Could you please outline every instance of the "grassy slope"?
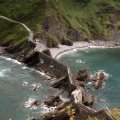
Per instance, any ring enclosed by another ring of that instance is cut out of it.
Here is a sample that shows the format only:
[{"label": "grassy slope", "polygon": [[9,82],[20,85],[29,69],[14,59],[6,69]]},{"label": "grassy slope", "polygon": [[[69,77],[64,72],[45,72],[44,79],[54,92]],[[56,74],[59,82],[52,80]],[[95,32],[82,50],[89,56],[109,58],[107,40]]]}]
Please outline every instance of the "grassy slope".
[{"label": "grassy slope", "polygon": [[[17,20],[23,22],[27,25],[34,31],[38,31],[41,29],[37,30],[36,24],[38,23],[41,24],[41,19],[43,19],[42,10],[43,12],[44,6],[44,0],[36,0],[35,2],[31,0],[30,1],[26,0],[7,0],[4,2],[5,1],[0,1],[0,15],[3,15],[10,18],[14,20]],[[4,41],[12,43],[13,48],[14,47],[22,45],[26,45],[27,41],[27,38],[28,34],[22,26],[13,23],[7,22],[9,21],[0,20],[0,40],[6,42]],[[42,14],[42,17],[41,16]]]},{"label": "grassy slope", "polygon": [[116,11],[120,10],[119,7],[120,7],[120,3],[113,0],[87,0],[85,1],[89,1],[85,3],[83,2],[79,2],[81,0],[76,0],[77,1],[76,3],[75,0],[64,0],[66,1],[60,1],[60,7],[58,7],[61,11],[61,12],[66,20],[68,21],[71,28],[76,29],[79,31],[82,31],[83,35],[86,37],[90,38],[95,37],[107,37],[109,34],[109,29],[107,27],[108,24],[110,24],[112,18],[116,19],[117,17],[117,15],[115,15]]},{"label": "grassy slope", "polygon": [[[7,1],[1,0],[0,3],[0,15],[4,15],[13,19],[21,21],[28,25],[35,33],[36,35],[43,34],[44,34],[49,37],[47,37],[49,44],[51,44],[50,41],[52,42],[59,41],[59,36],[55,34],[52,34],[52,32],[46,31],[44,28],[44,21],[48,18],[53,17],[53,21],[57,22],[58,26],[60,24],[66,31],[70,30],[74,30],[78,32],[79,33],[81,37],[90,39],[93,38],[106,38],[109,36],[110,30],[110,26],[114,27],[114,26],[119,28],[120,26],[120,20],[118,15],[118,11],[120,14],[120,4],[119,0],[48,0],[48,2],[44,0],[5,0]],[[27,33],[23,30],[23,28],[18,25],[14,25],[10,23],[6,22],[4,22],[0,20],[0,38],[1,40],[12,41],[13,45],[18,45],[18,46],[24,43],[26,44]],[[69,34],[65,33],[67,37],[69,38]],[[56,29],[55,29],[51,31],[56,31]],[[53,37],[54,35],[53,40],[52,39],[52,35]]]}]

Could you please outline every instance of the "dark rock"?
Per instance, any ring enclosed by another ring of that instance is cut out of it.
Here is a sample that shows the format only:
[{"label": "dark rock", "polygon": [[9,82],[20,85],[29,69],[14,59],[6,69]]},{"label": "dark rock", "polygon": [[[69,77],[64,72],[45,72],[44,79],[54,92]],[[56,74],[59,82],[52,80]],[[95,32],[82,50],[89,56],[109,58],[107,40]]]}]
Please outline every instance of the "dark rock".
[{"label": "dark rock", "polygon": [[66,40],[63,36],[61,39],[61,44],[64,45],[72,46],[73,44],[73,42],[71,40],[67,39]]},{"label": "dark rock", "polygon": [[116,43],[116,46],[120,45],[118,44],[120,43]]},{"label": "dark rock", "polygon": [[29,66],[35,66],[38,62],[39,64],[39,52],[36,52],[34,51],[32,52],[26,56],[24,57],[23,62]]},{"label": "dark rock", "polygon": [[59,96],[50,96],[46,98],[44,102],[44,104],[48,106],[48,107],[52,107],[60,105],[63,101],[61,100]]},{"label": "dark rock", "polygon": [[28,43],[31,48],[35,48],[36,46],[36,44],[32,41],[28,41]]},{"label": "dark rock", "polygon": [[84,41],[89,42],[91,41],[87,38],[84,38]]},{"label": "dark rock", "polygon": [[88,94],[87,92],[84,98],[84,105],[89,106],[93,105],[95,100],[95,95],[94,94],[89,92]]},{"label": "dark rock", "polygon": [[31,103],[31,107],[36,106],[36,107],[40,105],[40,100],[36,100]]},{"label": "dark rock", "polygon": [[82,69],[84,70],[79,70],[78,74],[77,75],[77,80],[82,81],[87,81],[89,79],[90,73],[88,69]]}]

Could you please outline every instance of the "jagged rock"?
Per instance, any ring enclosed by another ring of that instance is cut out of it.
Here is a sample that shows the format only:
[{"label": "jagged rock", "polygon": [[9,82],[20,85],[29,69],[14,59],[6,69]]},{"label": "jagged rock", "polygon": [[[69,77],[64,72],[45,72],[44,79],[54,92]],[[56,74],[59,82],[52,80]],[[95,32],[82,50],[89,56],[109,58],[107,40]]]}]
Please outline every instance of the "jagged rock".
[{"label": "jagged rock", "polygon": [[59,96],[50,96],[46,98],[44,102],[44,104],[48,106],[48,107],[52,107],[60,105],[63,101],[61,100]]},{"label": "jagged rock", "polygon": [[36,107],[40,105],[40,100],[36,100],[32,102],[30,106],[32,106],[30,107],[36,106]]},{"label": "jagged rock", "polygon": [[39,64],[39,52],[34,51],[24,57],[23,62],[29,66],[35,66],[38,62]]},{"label": "jagged rock", "polygon": [[71,100],[76,103],[82,103],[83,99],[82,100],[83,96],[82,89],[80,88],[78,88],[72,92],[71,95]]},{"label": "jagged rock", "polygon": [[79,70],[78,74],[77,75],[77,80],[82,81],[87,81],[89,79],[90,73],[88,69],[82,69],[84,70]]},{"label": "jagged rock", "polygon": [[87,92],[84,98],[84,105],[89,106],[93,105],[95,100],[95,95],[94,94],[89,92],[88,94]]}]

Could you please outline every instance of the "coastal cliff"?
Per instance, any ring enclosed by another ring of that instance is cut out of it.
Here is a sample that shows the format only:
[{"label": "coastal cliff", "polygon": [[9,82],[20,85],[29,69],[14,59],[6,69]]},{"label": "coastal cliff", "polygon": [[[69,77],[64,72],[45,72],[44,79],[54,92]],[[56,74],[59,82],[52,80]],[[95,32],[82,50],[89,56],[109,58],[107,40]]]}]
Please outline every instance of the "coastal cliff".
[{"label": "coastal cliff", "polygon": [[[39,41],[43,41],[48,47],[57,47],[59,43],[70,45],[72,45],[73,40],[74,41],[79,41],[83,40],[88,41],[91,39],[108,39],[109,36],[116,31],[119,31],[120,25],[120,5],[119,1],[115,0],[109,0],[111,1],[105,0],[104,1],[98,0],[99,1],[93,0],[43,0],[29,1],[23,0],[19,1],[7,0],[6,2],[2,1],[0,1],[0,14],[15,20],[21,22],[25,23],[33,32],[34,30],[35,38],[39,38]],[[18,47],[17,51],[19,51],[21,47],[22,48],[29,48],[26,43],[27,37],[27,33],[22,27],[17,24],[11,23],[6,21],[0,20],[0,41],[5,43],[1,44],[10,48],[9,51],[16,51],[14,50],[17,46]]]},{"label": "coastal cliff", "polygon": [[[12,19],[19,21],[20,22],[16,22],[6,21],[0,18],[0,44],[3,49],[3,54],[9,56],[27,64],[28,66],[37,68],[38,70],[43,71],[47,73],[49,70],[49,74],[60,79],[61,81],[61,75],[65,80],[68,76],[68,74],[64,74],[67,68],[62,64],[56,61],[56,60],[52,58],[48,48],[54,47],[58,47],[59,43],[67,45],[72,45],[74,41],[85,41],[90,42],[90,39],[98,39],[109,40],[109,36],[115,32],[119,32],[120,26],[120,21],[119,14],[120,16],[120,11],[119,7],[120,5],[119,1],[115,0],[108,1],[108,0],[103,1],[99,0],[97,2],[94,0],[81,0],[83,1],[75,0],[46,0],[48,1],[42,0],[31,1],[29,2],[24,0],[20,1],[17,0],[15,1],[8,0],[8,2],[0,1],[0,15],[6,16]],[[29,33],[18,23],[25,23],[34,33],[33,40],[32,38],[32,43],[38,43],[38,44],[31,44],[28,39]],[[36,47],[40,43],[43,43],[47,51],[39,51]],[[109,119],[107,116],[106,120]],[[99,118],[101,119],[101,115]],[[12,6],[13,7],[7,7]]]}]

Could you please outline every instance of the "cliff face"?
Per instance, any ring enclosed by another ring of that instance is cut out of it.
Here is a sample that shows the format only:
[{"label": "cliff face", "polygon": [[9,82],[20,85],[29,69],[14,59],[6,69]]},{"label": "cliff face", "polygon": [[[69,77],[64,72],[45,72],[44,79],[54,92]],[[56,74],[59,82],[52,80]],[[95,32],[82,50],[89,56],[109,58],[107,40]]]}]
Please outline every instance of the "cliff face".
[{"label": "cliff face", "polygon": [[[1,0],[0,3],[0,15],[3,15],[10,18],[24,23],[33,30],[35,34],[35,38],[39,38],[41,40],[50,47],[56,47],[60,42],[64,44],[72,45],[71,41],[81,40],[98,39],[105,39],[110,35],[111,31],[118,30],[120,27],[120,4],[119,0],[85,0],[34,0],[36,1],[30,0],[20,0],[22,1],[16,0]],[[1,45],[8,47],[11,52],[17,51],[21,51],[22,48],[28,48],[25,50],[29,50],[27,43],[27,32],[20,25],[1,20],[0,21],[0,41]]]}]

